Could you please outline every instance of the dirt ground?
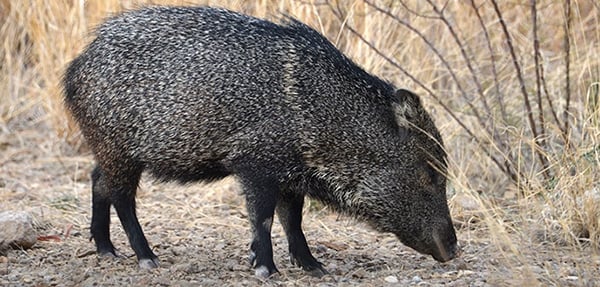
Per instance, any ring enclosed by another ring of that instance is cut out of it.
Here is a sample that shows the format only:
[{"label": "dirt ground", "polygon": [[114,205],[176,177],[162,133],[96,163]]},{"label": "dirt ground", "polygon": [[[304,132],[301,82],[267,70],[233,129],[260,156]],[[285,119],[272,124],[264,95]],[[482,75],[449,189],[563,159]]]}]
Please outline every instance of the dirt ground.
[{"label": "dirt ground", "polygon": [[[239,286],[446,286],[600,286],[600,255],[588,248],[561,247],[537,241],[521,232],[515,232],[507,239],[492,238],[490,230],[482,223],[461,224],[457,231],[463,250],[461,258],[441,264],[404,246],[394,236],[377,233],[364,224],[332,213],[318,203],[311,202],[305,211],[304,229],[315,257],[320,259],[330,274],[320,278],[311,277],[288,262],[286,239],[280,226],[276,223],[272,233],[275,258],[280,273],[265,281],[255,278],[248,262],[250,233],[243,198],[238,195],[238,187],[232,178],[208,185],[157,184],[145,176],[138,194],[138,214],[151,246],[160,259],[161,267],[155,270],[140,270],[120,224],[113,211],[111,237],[122,257],[118,259],[97,258],[88,230],[91,213],[89,173],[94,162],[90,154],[79,154],[42,123],[31,120],[21,124],[0,127],[0,210],[26,210],[34,216],[40,240],[31,250],[12,250],[0,258],[0,286]],[[514,227],[528,223],[515,221]]]}]

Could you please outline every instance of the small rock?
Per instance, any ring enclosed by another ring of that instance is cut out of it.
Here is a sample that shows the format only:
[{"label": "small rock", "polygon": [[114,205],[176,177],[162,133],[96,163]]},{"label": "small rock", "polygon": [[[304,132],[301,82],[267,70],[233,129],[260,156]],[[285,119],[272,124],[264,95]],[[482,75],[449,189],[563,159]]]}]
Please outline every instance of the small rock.
[{"label": "small rock", "polygon": [[20,278],[19,275],[13,273],[11,274],[7,274],[9,275],[3,278],[5,278],[10,282],[18,282]]},{"label": "small rock", "polygon": [[11,248],[20,248],[27,249],[32,247],[37,242],[37,236],[35,231],[33,228],[33,220],[30,214],[25,212],[11,211],[0,212],[0,230],[3,230],[0,233],[0,250]]},{"label": "small rock", "polygon": [[414,283],[418,283],[422,281],[421,277],[420,277],[417,275],[416,275],[412,278],[412,282]]},{"label": "small rock", "polygon": [[171,249],[171,252],[176,256],[184,256],[188,252],[186,247],[182,246],[176,246]]},{"label": "small rock", "polygon": [[457,258],[455,263],[456,265],[456,269],[459,270],[466,270],[468,269],[468,265],[467,264],[463,258]]},{"label": "small rock", "polygon": [[579,277],[577,276],[568,276],[564,278],[568,281],[575,281],[579,280]]},{"label": "small rock", "polygon": [[397,277],[392,275],[393,276],[388,276],[384,279],[386,282],[394,284],[394,283],[398,283],[399,281]]},{"label": "small rock", "polygon": [[367,274],[366,270],[362,268],[358,268],[352,273],[352,277],[355,278],[364,278],[368,275]]}]

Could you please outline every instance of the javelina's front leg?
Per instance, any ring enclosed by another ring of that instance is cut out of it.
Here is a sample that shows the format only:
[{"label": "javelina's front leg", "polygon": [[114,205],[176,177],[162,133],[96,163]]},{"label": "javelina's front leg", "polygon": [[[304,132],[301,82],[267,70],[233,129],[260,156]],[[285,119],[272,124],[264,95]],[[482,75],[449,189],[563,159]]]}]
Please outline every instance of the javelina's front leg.
[{"label": "javelina's front leg", "polygon": [[311,275],[320,277],[321,276],[328,273],[322,266],[323,265],[314,258],[310,251],[305,237],[301,228],[302,218],[302,212],[304,200],[304,196],[291,193],[282,194],[277,205],[277,214],[286,234],[288,241],[291,263],[298,266],[311,273]]},{"label": "javelina's front leg", "polygon": [[266,178],[261,178],[255,174],[241,177],[241,179],[246,197],[246,202],[253,235],[253,239],[251,245],[251,250],[250,261],[254,268],[256,276],[262,278],[267,278],[272,274],[278,272],[273,260],[273,254],[271,238],[271,228],[278,196],[278,186],[276,181]]}]

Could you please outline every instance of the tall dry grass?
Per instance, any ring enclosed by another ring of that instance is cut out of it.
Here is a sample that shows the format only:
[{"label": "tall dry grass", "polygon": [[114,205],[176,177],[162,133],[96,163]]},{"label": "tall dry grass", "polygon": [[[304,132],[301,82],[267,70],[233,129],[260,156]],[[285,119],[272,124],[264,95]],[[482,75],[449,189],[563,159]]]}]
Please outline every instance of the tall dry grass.
[{"label": "tall dry grass", "polygon": [[[108,15],[147,4],[202,5],[222,6],[272,20],[282,12],[296,17],[322,32],[345,53],[366,69],[400,86],[419,91],[443,134],[450,157],[450,187],[455,215],[460,218],[467,209],[462,201],[465,195],[487,211],[480,214],[495,237],[505,239],[508,233],[518,233],[525,237],[535,235],[539,240],[577,246],[600,245],[600,190],[598,172],[600,145],[599,111],[600,59],[600,5],[594,0],[488,1],[382,1],[285,1],[116,1],[43,1],[39,0],[19,1],[0,0],[0,38],[2,42],[0,57],[0,127],[6,131],[22,121],[36,121],[56,130],[57,136],[73,142],[79,139],[76,128],[65,113],[59,83],[65,66],[93,36],[93,27]],[[501,224],[506,221],[531,222],[527,228]],[[497,199],[510,202],[510,206],[499,204]]]}]

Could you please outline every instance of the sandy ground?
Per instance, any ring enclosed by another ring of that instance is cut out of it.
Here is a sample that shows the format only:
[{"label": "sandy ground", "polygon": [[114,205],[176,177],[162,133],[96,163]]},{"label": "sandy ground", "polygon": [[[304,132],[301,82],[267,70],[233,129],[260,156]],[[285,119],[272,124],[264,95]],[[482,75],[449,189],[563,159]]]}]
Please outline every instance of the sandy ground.
[{"label": "sandy ground", "polygon": [[[516,231],[506,239],[494,238],[484,223],[462,224],[457,231],[463,250],[462,258],[441,264],[404,246],[394,236],[378,233],[361,223],[332,213],[316,202],[311,202],[305,210],[304,230],[315,257],[320,259],[330,274],[320,278],[311,277],[288,262],[286,239],[278,223],[274,225],[273,238],[275,261],[281,272],[264,282],[256,278],[248,262],[250,233],[243,198],[237,194],[239,189],[233,177],[208,185],[157,184],[145,176],[138,194],[138,214],[148,240],[161,262],[161,267],[155,270],[140,270],[120,224],[113,211],[112,238],[122,257],[118,259],[97,258],[88,230],[91,213],[89,173],[94,162],[90,154],[79,154],[42,124],[15,124],[0,128],[0,210],[27,210],[34,216],[41,240],[31,250],[12,250],[0,257],[0,285],[5,286],[254,286],[519,286],[600,286],[600,256],[588,248],[578,249],[545,244]],[[513,222],[511,226],[522,226],[525,222]]]}]

